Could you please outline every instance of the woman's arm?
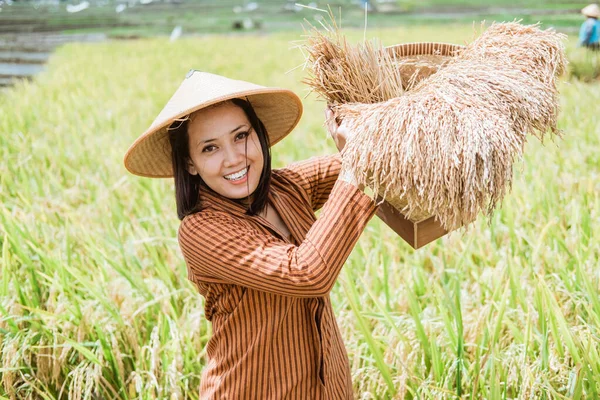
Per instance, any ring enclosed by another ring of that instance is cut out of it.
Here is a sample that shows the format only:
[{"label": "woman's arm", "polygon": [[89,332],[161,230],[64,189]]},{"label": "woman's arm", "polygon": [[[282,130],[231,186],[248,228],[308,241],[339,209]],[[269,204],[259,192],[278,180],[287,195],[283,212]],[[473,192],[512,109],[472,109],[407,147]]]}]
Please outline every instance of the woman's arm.
[{"label": "woman's arm", "polygon": [[178,238],[188,269],[189,278],[193,281],[199,281],[234,284],[287,296],[308,297],[323,297],[331,290],[340,271],[366,225],[377,209],[373,200],[356,187],[346,182],[338,181],[334,186],[320,216],[308,232],[304,241],[298,246],[284,242],[270,234],[261,232],[228,214],[206,210],[185,218],[181,223]]},{"label": "woman's arm", "polygon": [[[396,209],[386,201],[381,202],[381,197],[376,200],[379,205],[376,215],[390,228],[400,236],[402,231],[406,229],[406,218]],[[343,124],[339,124],[330,109],[326,109],[326,115],[327,127],[339,151],[341,152],[345,146],[347,138],[352,134]],[[349,179],[353,178],[351,175]],[[342,172],[343,175],[346,172]]]},{"label": "woman's arm", "polygon": [[307,194],[310,200],[313,211],[320,209],[328,199],[340,173],[341,165],[341,158],[339,154],[332,155],[313,157],[309,159],[291,164],[285,168],[277,170],[278,172],[291,178],[302,187]]}]

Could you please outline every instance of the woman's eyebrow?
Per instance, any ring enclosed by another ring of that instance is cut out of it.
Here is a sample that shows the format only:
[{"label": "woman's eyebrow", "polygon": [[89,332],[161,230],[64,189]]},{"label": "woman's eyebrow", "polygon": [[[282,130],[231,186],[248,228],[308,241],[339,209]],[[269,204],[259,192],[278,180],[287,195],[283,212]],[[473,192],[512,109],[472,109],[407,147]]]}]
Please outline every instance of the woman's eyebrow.
[{"label": "woman's eyebrow", "polygon": [[[232,134],[236,132],[242,128],[249,126],[246,124],[242,124],[232,130],[229,134]],[[203,140],[205,141],[201,141],[197,144],[209,143],[208,142],[214,141],[217,139],[215,138],[210,138],[212,139]]]},{"label": "woman's eyebrow", "polygon": [[230,133],[231,134],[237,131],[242,128],[246,127],[247,125],[248,124],[243,124],[239,126],[232,130]]}]

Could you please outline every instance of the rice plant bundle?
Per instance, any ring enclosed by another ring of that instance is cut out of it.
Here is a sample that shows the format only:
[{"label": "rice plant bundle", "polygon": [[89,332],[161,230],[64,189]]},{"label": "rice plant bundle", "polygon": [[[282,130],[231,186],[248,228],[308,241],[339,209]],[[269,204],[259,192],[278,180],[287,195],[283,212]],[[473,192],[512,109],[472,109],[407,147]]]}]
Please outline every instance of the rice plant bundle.
[{"label": "rice plant bundle", "polygon": [[393,53],[382,51],[381,45],[374,42],[366,42],[359,46],[349,45],[346,39],[335,26],[329,27],[329,34],[313,29],[313,35],[308,38],[305,48],[308,52],[307,57],[315,73],[304,81],[332,103],[374,103],[388,100],[399,95],[403,92],[403,83],[405,79],[400,68],[395,65],[398,61]]},{"label": "rice plant bundle", "polygon": [[[452,230],[474,221],[480,212],[490,215],[511,187],[513,163],[521,157],[528,132],[542,139],[547,132],[559,134],[556,127],[558,108],[557,78],[565,70],[564,36],[551,30],[541,30],[538,25],[527,26],[515,22],[493,24],[474,41],[439,63],[437,67],[427,65],[425,70],[413,62],[408,70],[395,58],[393,48],[381,48],[365,53],[361,50],[364,44],[352,49],[333,35],[313,34],[312,41],[320,46],[309,48],[307,61],[312,68],[312,75],[306,82],[328,100],[337,118],[343,120],[353,134],[348,140],[342,156],[344,167],[352,170],[362,183],[370,186],[410,219],[415,220],[434,215],[445,229]],[[368,61],[355,62],[362,54],[368,54]],[[365,70],[367,65],[377,66],[361,75],[359,68]],[[373,89],[388,87],[383,94]],[[373,81],[373,76],[380,76],[381,81]]]}]

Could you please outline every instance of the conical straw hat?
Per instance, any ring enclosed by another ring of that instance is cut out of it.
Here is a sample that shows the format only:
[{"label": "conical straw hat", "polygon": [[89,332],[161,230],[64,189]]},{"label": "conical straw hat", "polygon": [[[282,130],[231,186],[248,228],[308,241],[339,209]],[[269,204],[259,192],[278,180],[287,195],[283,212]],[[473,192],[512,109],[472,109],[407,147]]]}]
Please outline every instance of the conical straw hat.
[{"label": "conical straw hat", "polygon": [[134,174],[147,177],[169,177],[173,176],[170,144],[167,131],[169,126],[175,121],[203,108],[228,100],[236,98],[246,99],[250,102],[259,118],[263,123],[268,133],[271,145],[278,142],[291,132],[298,122],[302,114],[302,104],[300,98],[290,90],[279,88],[270,88],[209,73],[194,70],[190,70],[180,86],[148,129],[133,143],[125,154],[124,163],[127,170]]},{"label": "conical straw hat", "polygon": [[600,7],[596,4],[590,4],[581,10],[582,14],[588,17],[599,18],[600,16]]}]

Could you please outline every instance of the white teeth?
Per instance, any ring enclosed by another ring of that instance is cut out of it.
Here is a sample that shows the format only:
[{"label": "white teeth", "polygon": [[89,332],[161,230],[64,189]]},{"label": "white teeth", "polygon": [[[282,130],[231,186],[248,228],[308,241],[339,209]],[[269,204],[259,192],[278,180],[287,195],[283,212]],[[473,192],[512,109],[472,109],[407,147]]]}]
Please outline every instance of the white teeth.
[{"label": "white teeth", "polygon": [[245,168],[237,173],[224,176],[225,179],[230,180],[236,180],[240,179],[245,176],[248,170],[248,167]]}]

